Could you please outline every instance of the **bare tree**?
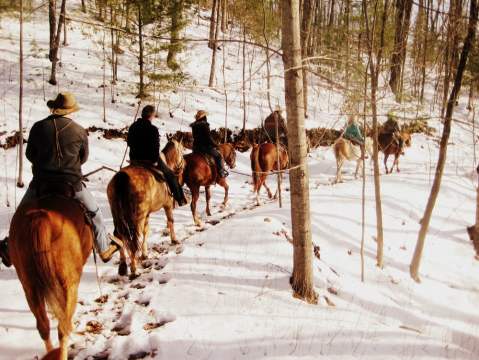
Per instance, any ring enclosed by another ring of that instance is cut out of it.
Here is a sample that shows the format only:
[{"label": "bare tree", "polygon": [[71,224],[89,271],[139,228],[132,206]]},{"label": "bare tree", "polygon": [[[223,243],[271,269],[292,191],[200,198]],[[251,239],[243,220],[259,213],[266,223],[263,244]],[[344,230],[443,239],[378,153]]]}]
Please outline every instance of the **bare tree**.
[{"label": "bare tree", "polygon": [[210,73],[208,86],[213,88],[214,84],[215,74],[216,62],[217,46],[218,48],[217,42],[219,29],[219,25],[220,21],[219,22],[220,10],[220,2],[219,0],[215,0],[216,12],[216,18],[214,31],[212,45],[212,57]]},{"label": "bare tree", "polygon": [[302,90],[302,65],[300,31],[299,0],[282,0],[282,41],[285,87],[285,96],[288,130],[288,148],[292,170],[290,172],[291,212],[293,239],[293,273],[291,279],[291,285],[296,296],[310,303],[317,303],[317,295],[314,290],[312,263],[313,256],[309,197],[309,172],[307,162],[307,145],[304,123],[304,110]]},{"label": "bare tree", "polygon": [[[56,16],[56,0],[49,0],[49,13],[50,35],[50,45],[49,58],[51,62],[51,73],[49,81],[50,84],[55,85],[57,84],[56,75],[56,68],[59,60],[58,55],[60,44],[61,30],[64,25],[65,17],[66,4],[66,0],[62,0],[59,19],[57,25]],[[56,33],[54,32],[56,27]]]},{"label": "bare tree", "polygon": [[381,67],[381,63],[384,45],[385,30],[389,1],[385,0],[381,19],[380,38],[379,46],[375,50],[375,37],[378,13],[378,6],[379,0],[375,0],[373,22],[371,25],[368,15],[368,7],[367,0],[362,1],[366,33],[366,38],[368,53],[368,60],[371,83],[371,103],[373,126],[373,156],[374,178],[375,197],[376,209],[376,231],[377,253],[376,257],[377,261],[377,266],[383,268],[383,253],[384,241],[380,179],[379,163],[378,136],[377,95],[378,84]]},{"label": "bare tree", "polygon": [[18,134],[19,154],[19,170],[17,182],[17,186],[21,188],[24,186],[23,177],[23,0],[20,0],[20,33],[19,56],[19,130]]},{"label": "bare tree", "polygon": [[475,38],[478,19],[478,11],[477,0],[470,0],[470,11],[467,35],[464,42],[459,61],[453,87],[450,94],[447,104],[446,112],[444,120],[444,125],[440,145],[439,155],[432,187],[430,193],[426,207],[421,221],[421,225],[414,254],[410,266],[410,276],[419,283],[420,279],[418,273],[425,241],[429,226],[432,214],[437,198],[440,189],[443,172],[446,160],[448,141],[451,129],[452,117],[455,104],[461,88],[463,76],[470,51]]},{"label": "bare tree", "polygon": [[400,87],[404,61],[405,61],[407,45],[407,37],[409,28],[412,5],[412,0],[396,0],[395,27],[394,49],[391,56],[391,71],[389,83],[392,91],[396,96],[397,101],[401,101],[401,89]]}]

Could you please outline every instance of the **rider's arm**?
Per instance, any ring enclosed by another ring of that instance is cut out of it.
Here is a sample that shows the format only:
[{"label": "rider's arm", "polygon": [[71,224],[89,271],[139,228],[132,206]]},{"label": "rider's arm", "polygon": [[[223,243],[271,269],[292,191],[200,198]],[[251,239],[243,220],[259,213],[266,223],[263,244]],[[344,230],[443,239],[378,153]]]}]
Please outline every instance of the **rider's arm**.
[{"label": "rider's arm", "polygon": [[153,148],[154,154],[151,155],[153,155],[153,159],[155,159],[155,162],[160,156],[160,143],[159,132],[157,128],[155,128],[153,135]]},{"label": "rider's arm", "polygon": [[87,137],[86,131],[83,138],[82,145],[80,151],[80,160],[81,164],[83,164],[88,160],[89,152],[88,135]]},{"label": "rider's arm", "polygon": [[34,162],[37,152],[35,141],[36,137],[37,128],[36,124],[31,128],[27,144],[26,152],[26,156],[28,160],[32,163],[34,163]]}]

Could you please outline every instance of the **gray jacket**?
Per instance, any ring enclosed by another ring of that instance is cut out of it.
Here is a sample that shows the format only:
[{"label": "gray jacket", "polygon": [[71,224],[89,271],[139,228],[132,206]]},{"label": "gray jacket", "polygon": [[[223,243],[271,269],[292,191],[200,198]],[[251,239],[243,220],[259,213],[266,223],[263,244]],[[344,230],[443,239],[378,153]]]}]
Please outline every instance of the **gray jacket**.
[{"label": "gray jacket", "polygon": [[63,116],[52,115],[43,120],[36,122],[33,126],[30,132],[26,152],[26,156],[32,164],[33,181],[57,181],[70,183],[74,186],[76,191],[81,190],[81,181],[82,177],[81,166],[88,160],[88,139],[86,130],[72,120]]}]

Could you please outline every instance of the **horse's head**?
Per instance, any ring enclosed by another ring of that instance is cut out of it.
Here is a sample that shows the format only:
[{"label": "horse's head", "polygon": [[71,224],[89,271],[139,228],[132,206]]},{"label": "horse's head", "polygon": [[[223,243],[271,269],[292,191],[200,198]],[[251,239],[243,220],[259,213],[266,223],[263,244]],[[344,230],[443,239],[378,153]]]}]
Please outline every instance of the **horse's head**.
[{"label": "horse's head", "polygon": [[225,161],[230,168],[233,169],[236,167],[236,155],[235,146],[230,143],[226,143],[221,145],[221,151]]},{"label": "horse's head", "polygon": [[183,172],[185,165],[185,161],[183,155],[184,148],[181,142],[171,138],[170,139],[162,151],[164,153],[168,167],[170,167],[174,173],[178,176]]},{"label": "horse's head", "polygon": [[406,147],[410,147],[412,144],[412,138],[410,133],[403,131],[400,135],[402,139],[404,144]]}]

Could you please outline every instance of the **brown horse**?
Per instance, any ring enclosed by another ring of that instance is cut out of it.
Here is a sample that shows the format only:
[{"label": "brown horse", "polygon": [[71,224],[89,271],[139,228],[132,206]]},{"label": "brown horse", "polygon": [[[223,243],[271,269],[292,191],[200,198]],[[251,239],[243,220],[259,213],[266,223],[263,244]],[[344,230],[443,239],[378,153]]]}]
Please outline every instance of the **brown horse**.
[{"label": "brown horse", "polygon": [[[223,187],[225,191],[223,206],[226,206],[228,201],[228,193],[229,187],[225,178],[218,178],[218,172],[214,164],[209,164],[204,155],[196,153],[191,153],[185,156],[186,165],[181,178],[181,184],[186,183],[192,194],[191,207],[192,215],[196,226],[201,226],[201,221],[196,212],[196,205],[199,198],[200,187],[205,186],[206,204],[206,215],[211,217],[210,204],[211,193],[210,186],[216,183]],[[226,163],[232,170],[236,165],[236,154],[234,145],[230,143],[220,144],[218,149]]]},{"label": "brown horse", "polygon": [[[172,244],[178,244],[175,233],[173,216],[174,200],[167,184],[163,181],[158,181],[152,171],[143,166],[137,165],[129,165],[114,175],[107,188],[107,193],[113,218],[116,236],[123,240],[125,245],[120,254],[119,274],[123,276],[127,275],[126,252],[128,252],[130,262],[131,278],[137,277],[136,268],[137,254],[141,247],[141,258],[146,259],[148,255],[147,239],[149,230],[149,218],[150,214],[163,208],[167,218],[167,226],[169,230]],[[183,157],[183,146],[175,140],[170,140],[163,150],[167,165],[176,173],[181,172],[185,163]],[[143,240],[139,241],[142,234]]]},{"label": "brown horse", "polygon": [[[289,159],[286,149],[280,145],[279,158],[280,166],[279,170],[277,161],[278,155],[276,145],[271,143],[265,143],[261,144],[254,144],[250,156],[252,173],[253,177],[254,191],[256,194],[257,205],[260,205],[259,196],[259,192],[262,185],[267,189],[269,199],[273,198],[271,191],[266,183],[266,179],[270,171],[284,170],[288,167]],[[276,198],[278,194],[278,188],[274,196]]]},{"label": "brown horse", "polygon": [[13,218],[10,229],[9,250],[11,259],[22,285],[30,308],[36,319],[37,328],[48,352],[53,350],[50,335],[50,325],[46,310],[46,305],[58,321],[58,333],[60,349],[56,351],[56,359],[66,360],[68,356],[68,339],[72,329],[72,318],[76,308],[78,288],[84,265],[92,250],[93,242],[93,233],[86,221],[84,212],[80,205],[73,199],[56,195],[50,195],[28,203],[18,209]]},{"label": "brown horse", "polygon": [[[411,147],[412,139],[410,134],[406,132],[401,132],[400,135],[403,141],[403,146],[399,146],[399,145],[394,139],[394,135],[390,133],[383,133],[378,135],[379,148],[384,154],[384,163],[386,174],[392,173],[395,165],[397,172],[400,172],[399,165],[399,158],[401,154],[404,154],[404,147]],[[394,155],[394,161],[391,169],[388,169],[387,163],[389,155]]]}]

